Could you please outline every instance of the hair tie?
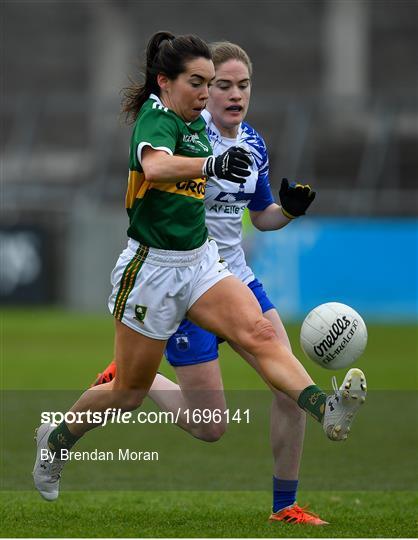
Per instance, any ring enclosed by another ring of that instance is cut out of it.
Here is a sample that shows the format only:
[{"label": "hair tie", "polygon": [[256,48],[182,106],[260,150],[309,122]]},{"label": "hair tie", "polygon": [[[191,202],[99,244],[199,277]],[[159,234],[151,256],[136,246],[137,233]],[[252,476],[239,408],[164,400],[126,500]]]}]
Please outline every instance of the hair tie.
[{"label": "hair tie", "polygon": [[170,43],[176,39],[175,37],[166,37],[159,43],[158,47],[158,51],[159,50],[163,43],[167,42],[171,42]]}]

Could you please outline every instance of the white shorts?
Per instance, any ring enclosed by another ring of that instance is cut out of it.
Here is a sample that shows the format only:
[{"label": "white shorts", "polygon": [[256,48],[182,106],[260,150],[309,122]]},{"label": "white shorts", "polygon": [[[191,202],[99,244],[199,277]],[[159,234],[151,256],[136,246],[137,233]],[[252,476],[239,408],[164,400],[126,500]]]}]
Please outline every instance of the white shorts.
[{"label": "white shorts", "polygon": [[115,317],[132,329],[154,339],[167,340],[177,329],[189,309],[199,297],[219,281],[231,275],[225,264],[220,262],[216,241],[210,240],[195,250],[185,251],[168,251],[142,246],[135,240],[129,239],[128,246],[121,254],[111,275],[113,289],[108,302],[109,309]]}]

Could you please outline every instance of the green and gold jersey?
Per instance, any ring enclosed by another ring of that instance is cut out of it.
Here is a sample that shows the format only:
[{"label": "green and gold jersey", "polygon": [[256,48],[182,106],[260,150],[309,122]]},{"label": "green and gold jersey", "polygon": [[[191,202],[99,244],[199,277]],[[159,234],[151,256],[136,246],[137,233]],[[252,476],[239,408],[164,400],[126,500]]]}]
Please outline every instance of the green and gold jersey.
[{"label": "green and gold jersey", "polygon": [[172,111],[164,106],[157,96],[152,95],[143,105],[136,121],[132,135],[130,151],[130,167],[126,200],[126,206],[130,221],[128,236],[147,246],[161,249],[182,251],[194,249],[201,246],[207,238],[207,230],[205,224],[205,210],[204,201],[206,178],[199,178],[168,182],[146,182],[138,157],[145,146],[149,145],[156,149],[164,150],[170,154],[188,157],[205,157],[211,155],[212,151],[205,129],[205,122],[201,117],[190,123],[186,123]]}]

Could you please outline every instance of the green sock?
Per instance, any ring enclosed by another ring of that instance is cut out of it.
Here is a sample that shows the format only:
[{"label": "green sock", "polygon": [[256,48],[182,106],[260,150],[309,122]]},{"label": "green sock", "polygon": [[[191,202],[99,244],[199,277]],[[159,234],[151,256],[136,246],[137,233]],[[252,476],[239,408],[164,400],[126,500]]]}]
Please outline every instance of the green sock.
[{"label": "green sock", "polygon": [[326,395],[319,387],[315,385],[311,385],[304,389],[299,396],[298,401],[298,405],[316,419],[320,422],[322,422],[325,410]]},{"label": "green sock", "polygon": [[70,432],[68,427],[64,421],[56,427],[49,436],[48,441],[48,445],[51,450],[56,451],[60,451],[63,449],[70,449],[77,442],[80,437],[74,435]]}]

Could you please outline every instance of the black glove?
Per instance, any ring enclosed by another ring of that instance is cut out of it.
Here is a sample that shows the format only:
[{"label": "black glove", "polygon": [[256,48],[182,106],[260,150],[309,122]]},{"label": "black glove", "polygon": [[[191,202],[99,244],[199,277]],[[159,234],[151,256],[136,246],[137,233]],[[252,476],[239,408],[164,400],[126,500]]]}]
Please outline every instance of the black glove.
[{"label": "black glove", "polygon": [[237,183],[245,183],[247,178],[251,173],[249,168],[253,160],[250,152],[241,147],[233,146],[217,157],[211,156],[207,158],[203,166],[202,172],[204,176],[228,180]]},{"label": "black glove", "polygon": [[296,183],[291,183],[290,186],[287,179],[283,177],[279,194],[283,214],[290,220],[305,214],[307,209],[313,201],[316,195],[316,192],[311,190],[310,186]]}]

